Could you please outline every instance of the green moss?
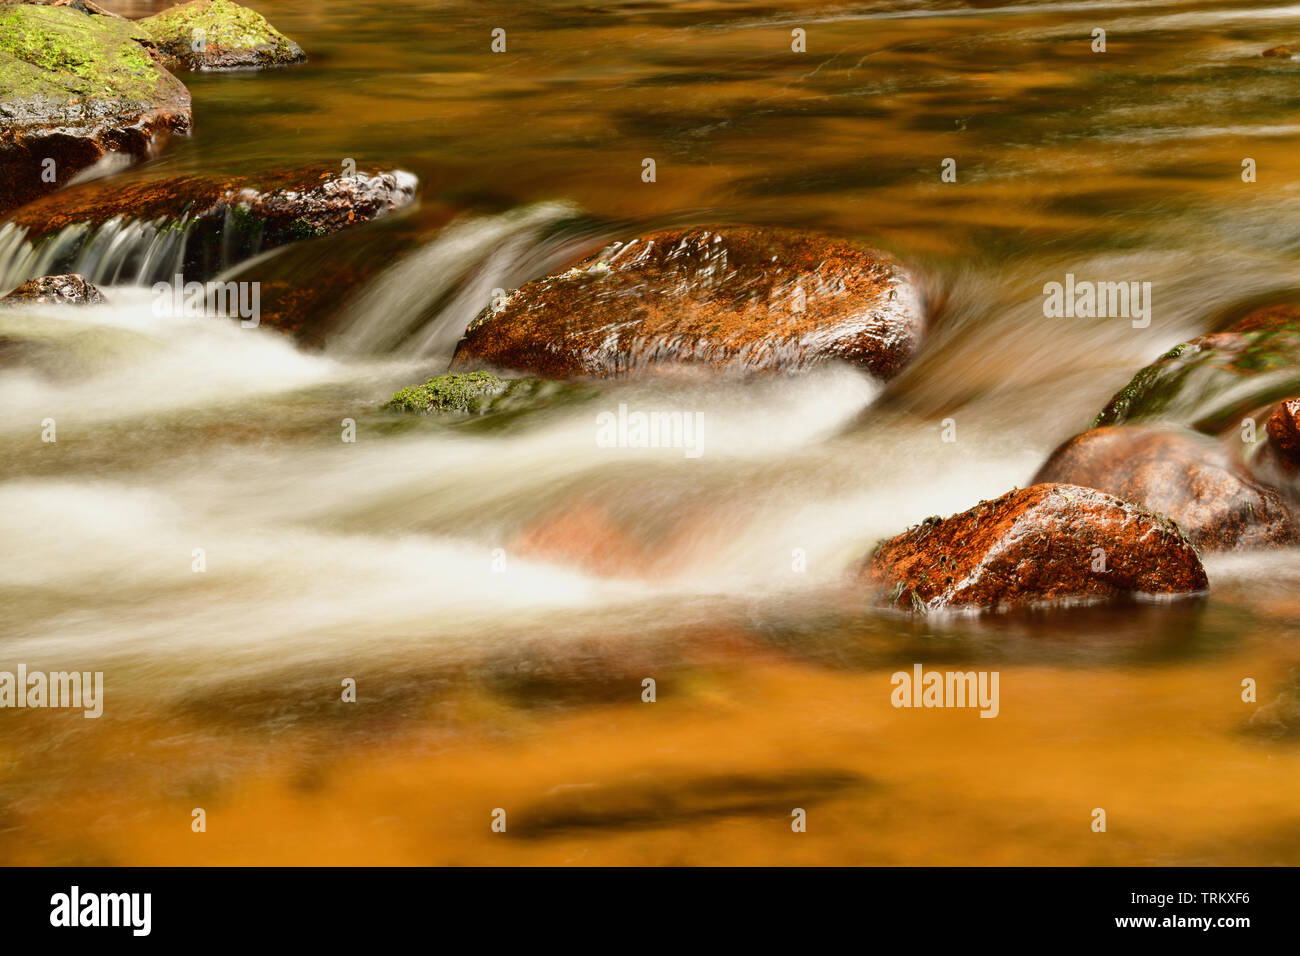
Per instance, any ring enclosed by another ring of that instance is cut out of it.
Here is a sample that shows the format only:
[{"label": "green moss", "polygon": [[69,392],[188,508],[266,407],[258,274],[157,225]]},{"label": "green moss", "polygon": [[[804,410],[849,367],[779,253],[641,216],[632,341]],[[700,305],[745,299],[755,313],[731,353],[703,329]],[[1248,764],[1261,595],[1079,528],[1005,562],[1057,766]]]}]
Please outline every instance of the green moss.
[{"label": "green moss", "polygon": [[[140,21],[140,26],[148,32],[163,52],[195,65],[202,65],[206,59],[232,56],[242,61],[226,65],[285,64],[303,60],[302,49],[274,28],[260,13],[227,0],[193,0]],[[201,56],[191,49],[196,35],[201,33],[207,51]]]},{"label": "green moss", "polygon": [[1270,329],[1236,334],[1229,347],[1215,347],[1213,340],[1179,345],[1139,372],[1111,400],[1094,420],[1093,427],[1159,420],[1175,422],[1211,433],[1240,422],[1242,416],[1257,408],[1300,391],[1300,333],[1285,325]]},{"label": "green moss", "polygon": [[489,400],[504,393],[511,383],[487,372],[478,371],[469,373],[449,374],[429,379],[426,383],[405,388],[395,394],[385,407],[394,410],[427,414],[441,412],[480,413]]},{"label": "green moss", "polygon": [[398,392],[383,406],[386,410],[419,414],[453,414],[483,416],[492,415],[492,422],[509,422],[519,415],[561,402],[584,402],[598,392],[588,385],[533,378],[504,379],[483,370],[467,373],[450,373],[430,379],[423,384],[408,387]]},{"label": "green moss", "polygon": [[296,241],[322,237],[328,234],[328,230],[322,226],[314,225],[305,219],[300,217],[293,220],[285,227],[284,232],[287,240]]},{"label": "green moss", "polygon": [[150,101],[165,73],[158,68],[146,49],[134,39],[140,32],[129,22],[84,14],[68,8],[20,5],[0,8],[0,88],[7,114],[23,118],[25,100],[77,104],[83,112],[91,112],[98,100]]}]

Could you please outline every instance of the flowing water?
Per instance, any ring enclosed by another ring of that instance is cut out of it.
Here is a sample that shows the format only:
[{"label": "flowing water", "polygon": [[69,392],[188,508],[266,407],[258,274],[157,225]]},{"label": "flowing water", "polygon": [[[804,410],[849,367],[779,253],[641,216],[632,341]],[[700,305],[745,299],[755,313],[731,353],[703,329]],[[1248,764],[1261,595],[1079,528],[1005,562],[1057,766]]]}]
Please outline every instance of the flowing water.
[{"label": "flowing water", "polygon": [[[178,254],[151,226],[114,225],[79,262],[106,283],[110,306],[0,315],[0,667],[105,672],[104,716],[8,710],[0,724],[0,861],[14,863],[1300,863],[1300,553],[1288,551],[1210,559],[1208,599],[921,621],[866,610],[846,596],[845,575],[880,538],[1026,483],[1053,446],[1081,429],[1135,369],[1243,303],[1294,293],[1300,240],[1300,63],[1258,55],[1300,34],[1300,6],[1254,2],[953,3],[541,2],[533,4],[264,0],[257,7],[312,55],[307,66],[270,73],[190,76],[196,131],[137,174],[241,173],[321,162],[412,170],[421,180],[419,207],[385,221],[235,267],[230,276],[314,288],[346,268],[367,277],[328,310],[306,315],[301,343],[270,329],[156,314],[146,280]],[[490,297],[641,229],[680,223],[780,224],[867,239],[913,267],[931,312],[923,353],[887,387],[839,366],[795,378],[611,383],[530,414],[469,420],[407,419],[379,408],[395,390],[443,371],[463,327]],[[1000,715],[891,708],[890,673],[915,664],[1001,672]],[[598,447],[595,416],[620,404],[702,413],[701,455]],[[1041,288],[1066,276],[1152,283],[1152,322],[1043,318]],[[40,272],[41,258],[11,233],[0,235],[0,282]],[[808,809],[808,833],[791,833],[791,808]],[[1241,701],[1242,679],[1258,681],[1259,703]],[[493,28],[506,30],[507,53],[490,53]],[[1095,807],[1107,809],[1108,832],[1090,830]],[[507,833],[491,832],[493,809],[507,810]],[[791,52],[793,29],[807,31],[807,53]],[[957,183],[940,180],[943,159],[956,159]],[[640,180],[645,157],[657,160],[657,182]],[[207,811],[207,832],[191,831],[193,808]]]}]

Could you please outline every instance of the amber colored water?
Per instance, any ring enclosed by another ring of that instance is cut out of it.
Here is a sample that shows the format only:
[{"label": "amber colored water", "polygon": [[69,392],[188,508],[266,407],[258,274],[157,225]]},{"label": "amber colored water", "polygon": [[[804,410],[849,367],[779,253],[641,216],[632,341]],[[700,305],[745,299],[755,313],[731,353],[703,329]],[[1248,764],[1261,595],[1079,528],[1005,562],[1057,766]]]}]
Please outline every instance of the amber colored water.
[{"label": "amber colored water", "polygon": [[[1210,558],[1211,593],[1202,600],[919,621],[862,608],[843,584],[853,565],[880,538],[1024,484],[1053,446],[1081,429],[1135,369],[1237,304],[1295,288],[1300,64],[1258,55],[1297,36],[1300,8],[1268,3],[787,4],[727,3],[401,3],[265,0],[257,6],[312,54],[308,65],[271,74],[191,76],[196,132],[158,158],[155,170],[240,172],[317,161],[410,169],[421,177],[421,208],[402,219],[248,267],[306,282],[403,232],[411,268],[384,276],[348,307],[348,335],[304,351],[274,334],[154,319],[146,290],[119,290],[105,313],[4,317],[0,334],[44,343],[43,362],[0,370],[0,668],[104,670],[107,696],[100,720],[62,711],[0,711],[0,862],[112,864],[1300,864],[1300,553]],[[522,235],[482,281],[521,282],[550,268],[574,235],[593,242],[671,221],[786,224],[869,239],[908,262],[929,297],[933,324],[919,360],[886,389],[845,368],[785,381],[631,384],[515,422],[462,425],[400,420],[377,409],[393,391],[440,369],[463,315],[419,296]],[[701,459],[595,448],[593,414],[618,402],[703,411],[709,443]],[[1154,283],[1154,322],[1043,319],[1040,288],[1065,274]],[[1000,715],[891,707],[890,673],[913,666],[1000,672]],[[424,323],[416,334],[390,335],[395,312]],[[58,419],[58,444],[37,442],[44,417]],[[507,54],[489,53],[492,28],[507,30]],[[790,52],[792,28],[807,29],[808,53]],[[357,421],[358,443],[339,442],[342,418]],[[940,182],[943,158],[957,159],[958,183]],[[358,703],[340,702],[342,679],[357,680]],[[1107,53],[1089,50],[1094,27],[1107,29]],[[657,159],[657,183],[640,181],[644,157]],[[808,811],[807,833],[790,831],[794,807]],[[1258,182],[1241,182],[1242,158],[1256,160]],[[958,442],[939,441],[942,419],[956,421]],[[1093,808],[1107,810],[1107,833],[1091,830]],[[192,573],[193,548],[205,548],[208,571]],[[1241,700],[1243,678],[1258,682],[1257,702]],[[207,832],[191,832],[193,809],[206,810]]]}]

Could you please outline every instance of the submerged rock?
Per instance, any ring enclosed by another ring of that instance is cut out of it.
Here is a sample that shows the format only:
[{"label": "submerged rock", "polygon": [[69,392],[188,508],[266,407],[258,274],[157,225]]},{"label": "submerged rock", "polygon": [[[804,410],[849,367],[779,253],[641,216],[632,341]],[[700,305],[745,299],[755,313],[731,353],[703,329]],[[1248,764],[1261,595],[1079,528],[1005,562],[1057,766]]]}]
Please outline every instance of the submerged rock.
[{"label": "submerged rock", "polygon": [[423,384],[408,387],[396,393],[384,407],[392,410],[425,414],[454,412],[476,414],[485,410],[493,400],[509,390],[512,386],[529,380],[507,380],[481,371],[464,374],[449,374],[431,378]]},{"label": "submerged rock", "polygon": [[1178,346],[1139,372],[1104,408],[1093,423],[1098,426],[1143,422],[1164,421],[1213,432],[1238,424],[1246,414],[1300,392],[1300,306],[1287,304],[1255,310],[1223,332],[1203,336]]},{"label": "submerged rock", "polygon": [[496,367],[556,378],[620,376],[652,369],[693,366],[744,371],[794,371],[836,358],[857,364],[883,379],[896,374],[917,347],[923,326],[920,304],[906,272],[889,256],[852,243],[787,230],[738,228],[659,232],[610,247],[565,273],[528,284],[479,316],[470,326],[455,354],[452,369]]},{"label": "submerged rock", "polygon": [[453,413],[481,415],[532,410],[572,392],[573,387],[563,383],[533,378],[504,379],[484,371],[468,373],[453,373],[431,378],[423,384],[408,387],[396,393],[384,407],[389,410],[422,414]]},{"label": "submerged rock", "polygon": [[1200,551],[1226,551],[1285,545],[1296,542],[1300,526],[1291,508],[1277,490],[1255,481],[1241,464],[1216,440],[1186,429],[1129,426],[1097,428],[1074,437],[1056,449],[1032,480],[1036,482],[1065,482],[1094,488],[1172,518]]},{"label": "submerged rock", "polygon": [[[609,493],[617,482],[603,488],[589,483],[564,491],[519,526],[506,545],[507,552],[531,560],[576,567],[587,573],[607,577],[661,581],[693,579],[716,566],[718,555],[734,544],[737,531],[753,513],[719,496],[665,495],[673,503],[666,508],[616,507]],[[654,493],[665,494],[661,484]]]},{"label": "submerged rock", "polygon": [[1264,50],[1261,56],[1268,57],[1273,57],[1291,59],[1296,59],[1297,56],[1292,47],[1286,45],[1282,45]]},{"label": "submerged rock", "polygon": [[1040,603],[1100,599],[1135,594],[1183,594],[1206,590],[1207,578],[1194,549],[1170,520],[1096,490],[1068,484],[1048,483],[1014,491],[945,520],[935,517],[880,545],[867,561],[860,574],[881,605],[922,612],[950,609],[981,610]]},{"label": "submerged rock", "polygon": [[191,98],[182,83],[160,66],[142,43],[148,36],[136,25],[116,17],[93,15],[63,6],[0,5],[0,172],[0,214],[54,190],[110,154],[125,154],[137,159],[149,156],[167,133],[188,131],[191,124]]},{"label": "submerged rock", "polygon": [[[417,180],[412,174],[400,171],[341,177],[334,169],[308,168],[241,181],[204,176],[128,182],[97,181],[69,188],[17,210],[8,221],[27,230],[28,240],[38,243],[71,226],[86,225],[89,232],[114,220],[146,221],[187,230],[184,278],[201,281],[250,256],[298,240],[323,236],[378,218],[413,202]],[[61,249],[61,262],[72,262],[80,246],[74,242]]]},{"label": "submerged rock", "polygon": [[100,291],[83,276],[75,274],[38,277],[28,280],[0,299],[0,304],[32,303],[49,304],[69,304],[86,305],[103,303],[104,299]]},{"label": "submerged rock", "polygon": [[260,13],[227,0],[192,0],[139,21],[139,25],[148,32],[168,69],[209,70],[256,69],[283,66],[305,61],[306,56],[298,44],[281,34]]}]

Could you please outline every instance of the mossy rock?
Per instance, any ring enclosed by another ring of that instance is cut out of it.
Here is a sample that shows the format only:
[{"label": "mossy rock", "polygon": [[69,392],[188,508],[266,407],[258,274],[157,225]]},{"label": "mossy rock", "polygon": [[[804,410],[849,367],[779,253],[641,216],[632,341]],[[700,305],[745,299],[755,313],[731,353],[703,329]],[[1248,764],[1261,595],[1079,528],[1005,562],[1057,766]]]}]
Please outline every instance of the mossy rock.
[{"label": "mossy rock", "polygon": [[0,214],[55,189],[111,151],[143,158],[150,155],[165,133],[189,130],[192,104],[186,87],[158,64],[144,44],[152,42],[138,25],[116,17],[93,15],[63,6],[0,5],[0,170]]},{"label": "mossy rock", "polygon": [[84,122],[154,109],[162,100],[189,99],[181,83],[161,69],[141,41],[150,39],[147,33],[131,21],[82,13],[65,7],[18,5],[0,7],[0,113],[7,125],[46,124],[58,121]]},{"label": "mossy rock", "polygon": [[255,69],[284,66],[304,61],[307,57],[299,45],[279,32],[260,13],[227,0],[193,0],[139,21],[139,25],[151,36],[158,51],[171,69],[208,70]]},{"label": "mossy rock", "polygon": [[503,379],[484,370],[466,373],[451,373],[431,378],[423,384],[408,387],[396,393],[383,408],[394,411],[419,414],[484,415],[530,411],[564,399],[579,398],[593,390],[587,387],[536,378]]},{"label": "mossy rock", "polygon": [[1243,417],[1285,398],[1300,394],[1300,307],[1284,306],[1257,310],[1226,331],[1204,336],[1178,346],[1138,372],[1095,418],[1094,427],[1158,421],[1193,427],[1211,435],[1239,424]]}]

